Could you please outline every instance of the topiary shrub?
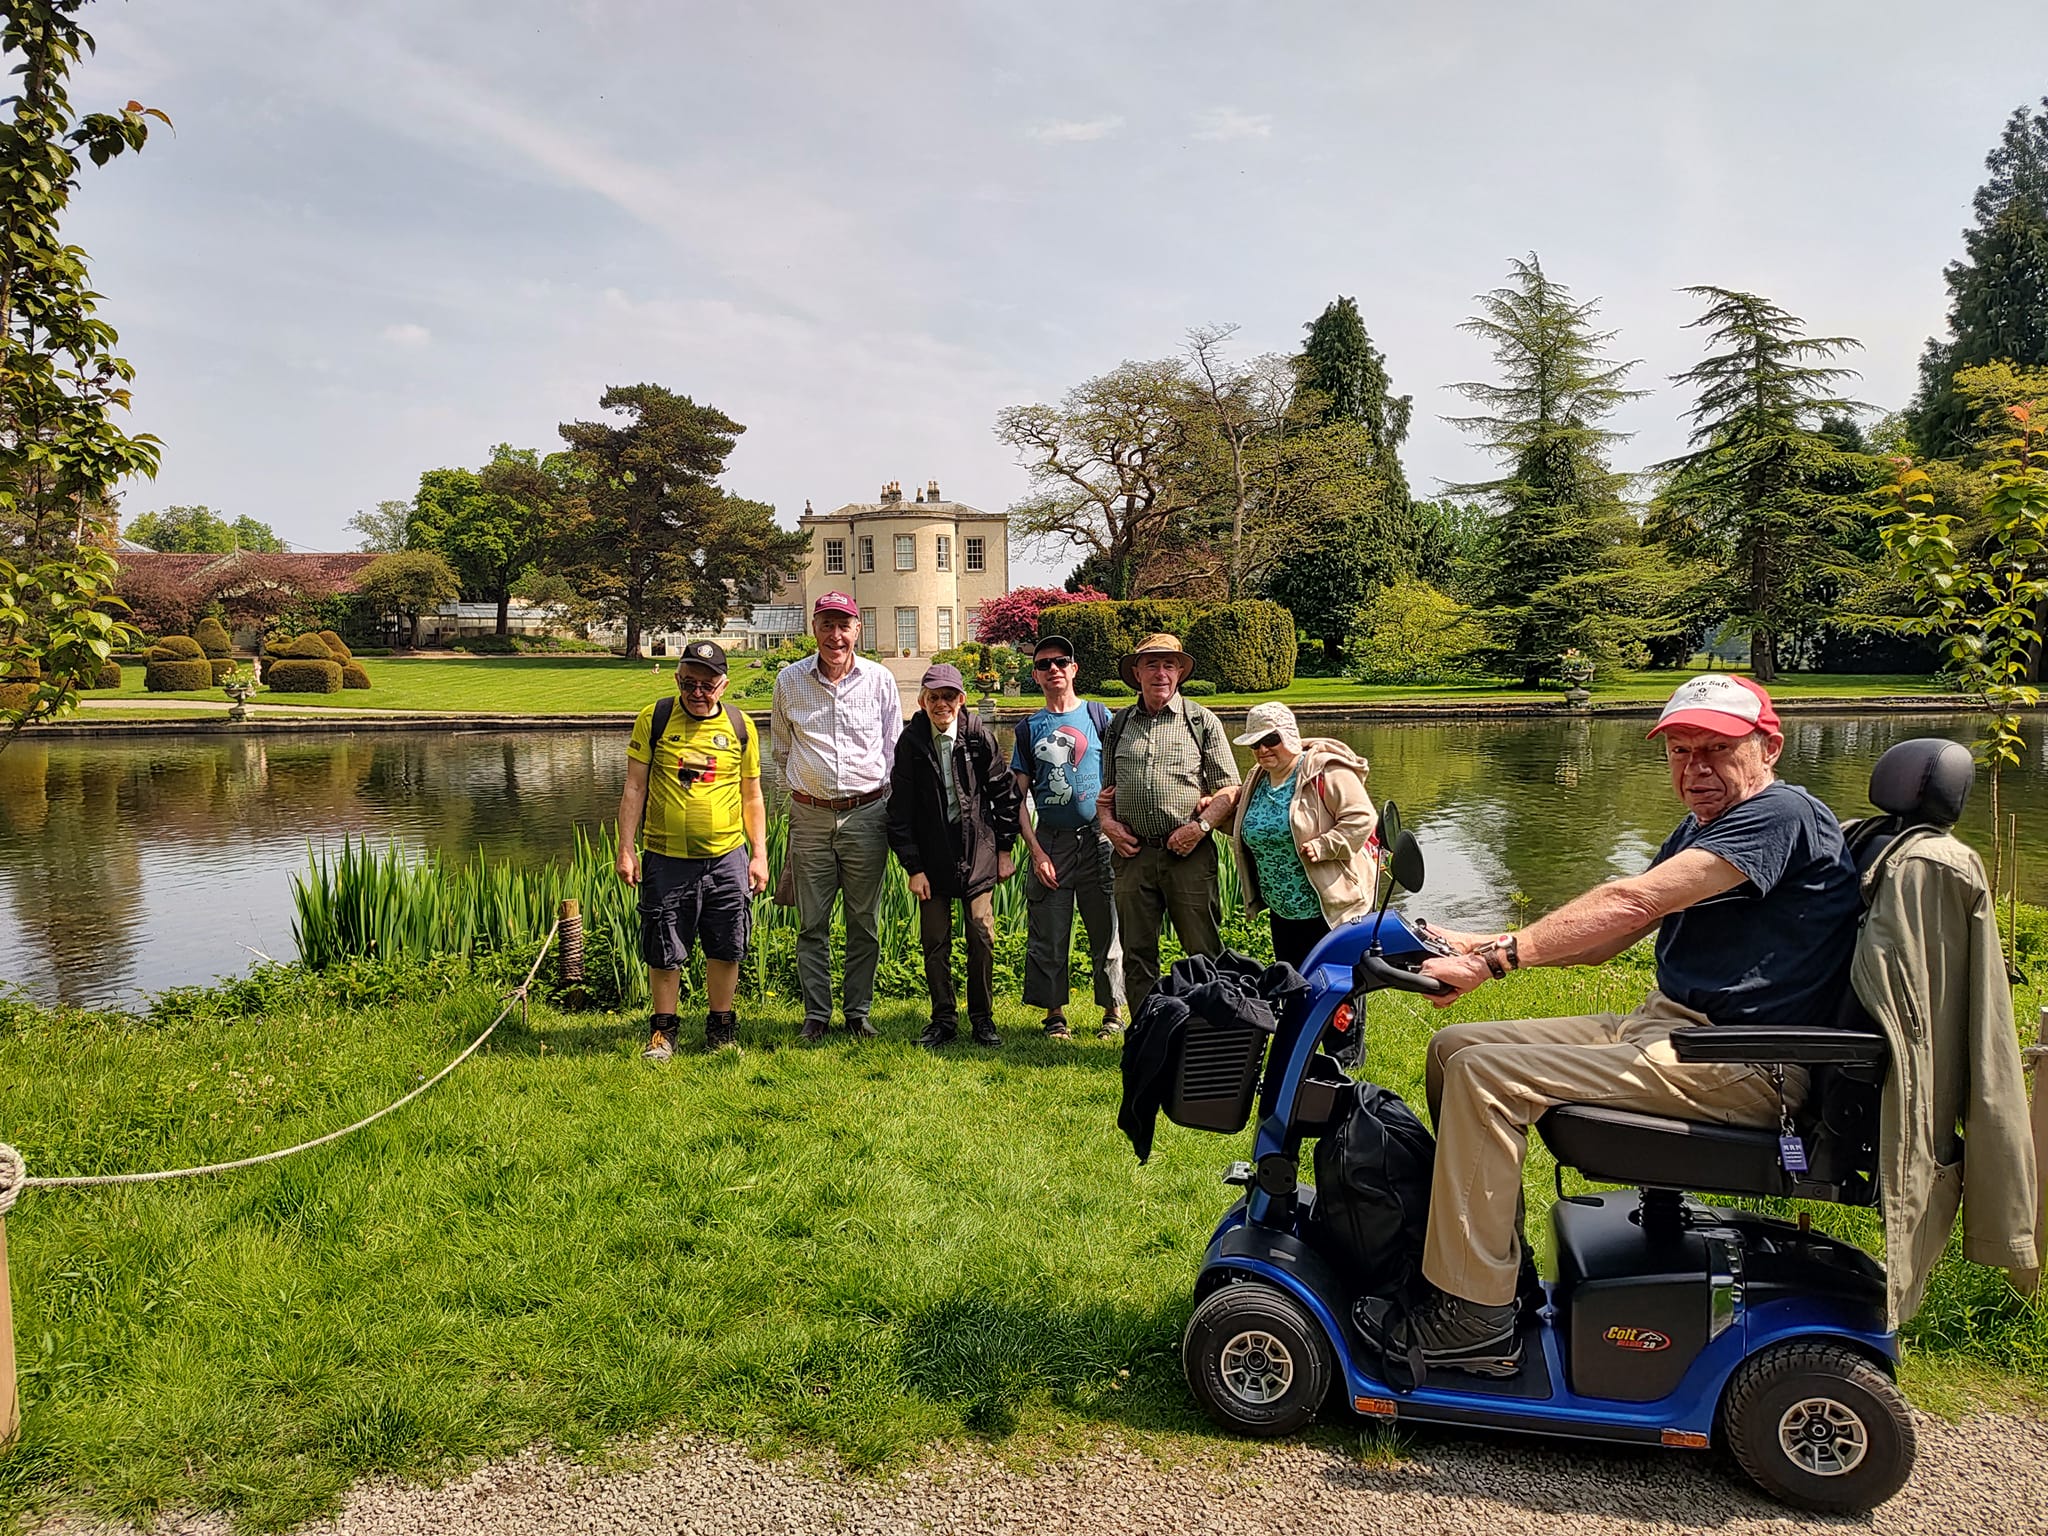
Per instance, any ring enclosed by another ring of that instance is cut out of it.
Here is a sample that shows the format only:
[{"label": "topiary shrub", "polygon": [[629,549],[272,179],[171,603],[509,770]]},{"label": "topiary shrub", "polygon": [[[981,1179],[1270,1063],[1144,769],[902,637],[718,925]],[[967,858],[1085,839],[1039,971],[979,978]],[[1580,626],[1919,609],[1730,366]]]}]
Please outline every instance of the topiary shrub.
[{"label": "topiary shrub", "polygon": [[1270,692],[1285,688],[1293,679],[1298,643],[1291,612],[1277,603],[1261,599],[1218,605],[1200,612],[1188,629],[1186,645],[1196,658],[1196,673],[1228,692]]},{"label": "topiary shrub", "polygon": [[1215,683],[1204,679],[1191,678],[1181,684],[1179,691],[1184,695],[1198,697],[1215,695],[1220,691]]},{"label": "topiary shrub", "polygon": [[280,658],[311,660],[336,661],[333,652],[323,639],[316,633],[307,633],[296,637],[277,653]]},{"label": "topiary shrub", "polygon": [[290,657],[273,661],[265,669],[264,678],[269,692],[279,693],[326,694],[339,692],[343,685],[342,666],[331,658],[317,659]]},{"label": "topiary shrub", "polygon": [[1119,679],[1114,679],[1104,682],[1089,691],[1103,698],[1116,699],[1130,699],[1136,697],[1136,690]]},{"label": "topiary shrub", "polygon": [[333,659],[346,664],[351,658],[352,654],[350,649],[337,632],[329,629],[318,632],[318,637],[326,646]]},{"label": "topiary shrub", "polygon": [[17,659],[0,672],[0,709],[17,713],[27,710],[33,703],[39,691],[40,663],[32,659]]},{"label": "topiary shrub", "polygon": [[167,635],[158,640],[146,654],[146,660],[153,662],[170,662],[202,659],[205,653],[196,641],[189,637],[181,635]]},{"label": "topiary shrub", "polygon": [[231,637],[216,617],[208,616],[200,621],[194,632],[193,638],[204,654],[211,658],[228,657],[232,648]]},{"label": "topiary shrub", "polygon": [[1066,604],[1040,613],[1041,632],[1062,634],[1073,644],[1077,664],[1075,684],[1078,691],[1098,692],[1101,684],[1117,678],[1116,662],[1124,650],[1123,631],[1115,602]]},{"label": "topiary shrub", "polygon": [[204,691],[213,685],[212,663],[203,657],[187,659],[156,659],[153,651],[145,669],[145,689],[150,692],[171,692]]},{"label": "topiary shrub", "polygon": [[342,665],[342,688],[347,689],[369,689],[371,685],[368,674],[361,665],[352,660]]},{"label": "topiary shrub", "polygon": [[211,686],[219,686],[225,678],[235,670],[238,663],[231,657],[208,658],[211,675]]},{"label": "topiary shrub", "polygon": [[266,657],[281,656],[296,639],[296,635],[284,629],[278,629],[266,633],[262,639],[260,649]]},{"label": "topiary shrub", "polygon": [[94,690],[118,690],[122,685],[123,672],[120,663],[110,659],[100,667],[90,687]]}]

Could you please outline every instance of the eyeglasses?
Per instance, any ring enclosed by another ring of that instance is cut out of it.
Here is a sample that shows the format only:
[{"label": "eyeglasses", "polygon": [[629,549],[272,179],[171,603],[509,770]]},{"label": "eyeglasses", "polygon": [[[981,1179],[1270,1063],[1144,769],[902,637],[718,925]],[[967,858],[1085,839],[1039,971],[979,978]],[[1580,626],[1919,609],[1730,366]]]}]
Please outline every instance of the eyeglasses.
[{"label": "eyeglasses", "polygon": [[1034,659],[1032,666],[1033,671],[1045,671],[1055,669],[1072,669],[1076,664],[1074,659],[1070,657],[1050,657],[1052,658]]},{"label": "eyeglasses", "polygon": [[709,694],[715,692],[719,685],[723,680],[720,676],[706,680],[680,676],[677,681],[679,691],[697,694]]},{"label": "eyeglasses", "polygon": [[1281,746],[1284,737],[1278,732],[1273,732],[1252,743],[1253,750],[1273,749]]}]

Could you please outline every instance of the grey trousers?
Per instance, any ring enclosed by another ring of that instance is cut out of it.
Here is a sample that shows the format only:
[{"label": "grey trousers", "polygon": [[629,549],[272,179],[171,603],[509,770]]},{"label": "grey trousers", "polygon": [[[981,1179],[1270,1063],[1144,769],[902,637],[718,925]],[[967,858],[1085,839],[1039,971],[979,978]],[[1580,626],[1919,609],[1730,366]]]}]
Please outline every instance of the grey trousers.
[{"label": "grey trousers", "polygon": [[886,828],[887,797],[842,813],[791,801],[787,859],[794,867],[799,923],[797,959],[806,1023],[830,1024],[832,1015],[831,924],[835,896],[843,893],[846,936],[842,1007],[848,1026],[865,1020],[870,1010],[880,952],[879,911],[888,855]]},{"label": "grey trousers", "polygon": [[1040,824],[1036,833],[1040,846],[1054,865],[1057,888],[1045,888],[1027,861],[1024,889],[1027,900],[1027,947],[1022,999],[1026,1006],[1062,1010],[1070,997],[1070,957],[1076,906],[1086,932],[1094,976],[1093,1000],[1104,1009],[1125,1007],[1125,989],[1115,908],[1115,877],[1110,844],[1093,826],[1078,829],[1050,828]]},{"label": "grey trousers", "polygon": [[1160,939],[1163,920],[1169,919],[1186,955],[1215,955],[1221,951],[1220,925],[1222,916],[1216,837],[1210,835],[1187,858],[1179,858],[1162,848],[1143,848],[1132,858],[1115,857],[1115,895],[1127,999],[1135,1014],[1158,983],[1160,972]]}]

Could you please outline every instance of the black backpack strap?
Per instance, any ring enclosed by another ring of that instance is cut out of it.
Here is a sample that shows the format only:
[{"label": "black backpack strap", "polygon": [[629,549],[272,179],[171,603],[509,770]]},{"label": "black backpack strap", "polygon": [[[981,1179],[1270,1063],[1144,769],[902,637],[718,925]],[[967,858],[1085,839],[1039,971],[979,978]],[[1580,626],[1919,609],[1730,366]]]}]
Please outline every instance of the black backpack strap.
[{"label": "black backpack strap", "polygon": [[1087,704],[1088,714],[1098,733],[1098,737],[1106,741],[1111,717],[1108,708],[1096,700],[1088,700]]},{"label": "black backpack strap", "polygon": [[655,704],[651,724],[649,743],[649,774],[638,821],[632,835],[632,842],[637,846],[644,827],[648,802],[652,796],[653,771],[658,745],[665,735],[673,715],[676,699],[674,694],[661,699]]},{"label": "black backpack strap", "polygon": [[737,743],[743,754],[749,735],[750,720],[735,705],[728,703],[723,706],[734,735]]}]

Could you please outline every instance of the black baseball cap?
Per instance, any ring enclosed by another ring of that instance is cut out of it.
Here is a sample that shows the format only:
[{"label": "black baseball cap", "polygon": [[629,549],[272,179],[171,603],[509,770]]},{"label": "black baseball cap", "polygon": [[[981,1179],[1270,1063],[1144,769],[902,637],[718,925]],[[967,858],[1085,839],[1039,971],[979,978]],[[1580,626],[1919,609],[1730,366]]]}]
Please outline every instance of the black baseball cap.
[{"label": "black baseball cap", "polygon": [[1034,646],[1032,654],[1034,659],[1050,650],[1071,658],[1078,656],[1073,643],[1064,636],[1055,634],[1041,637]]},{"label": "black baseball cap", "polygon": [[698,640],[685,645],[680,654],[678,665],[679,672],[683,663],[694,663],[709,669],[719,676],[728,675],[728,663],[725,651],[717,643],[705,640]]}]

